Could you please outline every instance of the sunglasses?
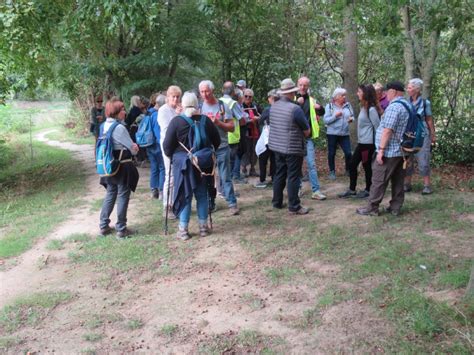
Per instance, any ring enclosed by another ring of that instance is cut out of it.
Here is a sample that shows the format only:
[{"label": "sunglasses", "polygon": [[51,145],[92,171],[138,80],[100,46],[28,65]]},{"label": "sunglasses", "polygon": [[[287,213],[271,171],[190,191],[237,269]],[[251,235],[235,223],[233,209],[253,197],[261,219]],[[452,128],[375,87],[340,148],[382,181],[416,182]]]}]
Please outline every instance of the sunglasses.
[{"label": "sunglasses", "polygon": [[248,98],[252,98],[254,96],[250,96],[246,95],[243,97]]},{"label": "sunglasses", "polygon": [[95,101],[98,103],[103,103],[103,101],[99,100],[101,101]]}]

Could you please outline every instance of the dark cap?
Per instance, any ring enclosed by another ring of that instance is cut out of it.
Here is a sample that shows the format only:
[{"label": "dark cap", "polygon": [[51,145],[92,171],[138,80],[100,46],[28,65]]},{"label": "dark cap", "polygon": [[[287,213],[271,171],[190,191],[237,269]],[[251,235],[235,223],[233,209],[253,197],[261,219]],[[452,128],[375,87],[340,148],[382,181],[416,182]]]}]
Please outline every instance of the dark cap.
[{"label": "dark cap", "polygon": [[403,92],[405,91],[404,84],[399,81],[392,81],[386,84],[388,85],[385,86],[385,90],[394,89],[394,90]]}]

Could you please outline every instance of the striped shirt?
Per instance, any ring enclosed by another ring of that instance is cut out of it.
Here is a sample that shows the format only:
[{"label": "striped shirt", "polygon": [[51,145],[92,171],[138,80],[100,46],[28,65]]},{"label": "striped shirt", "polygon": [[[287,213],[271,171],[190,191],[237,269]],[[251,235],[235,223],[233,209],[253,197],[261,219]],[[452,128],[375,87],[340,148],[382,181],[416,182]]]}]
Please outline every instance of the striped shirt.
[{"label": "striped shirt", "polygon": [[393,131],[389,141],[384,151],[384,156],[389,158],[394,157],[399,157],[403,156],[400,145],[402,137],[405,131],[409,116],[408,112],[402,104],[397,104],[397,102],[402,100],[410,105],[408,101],[402,97],[391,100],[390,104],[385,111],[384,116],[376,132],[376,149],[379,150],[382,133],[385,128],[391,129]]}]

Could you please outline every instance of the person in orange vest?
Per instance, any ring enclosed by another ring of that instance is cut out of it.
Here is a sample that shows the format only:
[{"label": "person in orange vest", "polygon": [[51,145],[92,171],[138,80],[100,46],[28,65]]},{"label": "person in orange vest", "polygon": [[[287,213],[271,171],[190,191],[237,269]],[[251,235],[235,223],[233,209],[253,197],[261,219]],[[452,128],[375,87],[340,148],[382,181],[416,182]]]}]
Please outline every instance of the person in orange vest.
[{"label": "person in orange vest", "polygon": [[315,99],[309,95],[310,83],[310,78],[303,76],[298,79],[298,91],[296,94],[296,102],[302,109],[308,121],[310,127],[311,133],[306,139],[306,157],[309,179],[311,184],[312,192],[311,198],[318,200],[325,200],[326,196],[321,192],[320,187],[315,160],[316,156],[315,144],[315,140],[319,138],[319,116],[324,115],[325,111],[324,107],[316,103]]}]

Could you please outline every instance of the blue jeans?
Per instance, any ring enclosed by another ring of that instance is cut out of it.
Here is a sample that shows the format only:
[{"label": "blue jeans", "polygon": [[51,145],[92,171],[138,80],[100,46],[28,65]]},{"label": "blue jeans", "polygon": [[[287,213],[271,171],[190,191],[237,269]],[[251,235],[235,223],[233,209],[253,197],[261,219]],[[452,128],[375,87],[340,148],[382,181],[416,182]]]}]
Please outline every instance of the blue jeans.
[{"label": "blue jeans", "polygon": [[156,145],[147,148],[147,153],[150,163],[150,189],[158,189],[163,192],[164,183],[165,179],[165,167],[161,150],[159,144],[154,144]]},{"label": "blue jeans", "polygon": [[[197,212],[199,224],[202,225],[207,223],[208,213],[208,192],[207,183],[206,179],[200,179],[199,183],[194,191],[194,193],[196,200]],[[184,208],[179,215],[179,225],[181,229],[187,228],[190,220],[192,200]]]},{"label": "blue jeans", "polygon": [[230,154],[231,174],[232,178],[236,179],[240,179],[241,177],[240,171],[241,159],[239,152],[239,143],[235,144],[233,144],[229,145],[229,146],[231,150]]},{"label": "blue jeans", "polygon": [[237,200],[235,196],[234,190],[231,177],[230,156],[230,149],[227,145],[226,147],[220,148],[216,151],[216,155],[217,165],[220,183],[223,188],[223,192],[229,208],[237,206]]},{"label": "blue jeans", "polygon": [[104,229],[109,226],[110,220],[109,218],[113,210],[116,201],[117,199],[117,221],[114,228],[118,231],[121,231],[125,229],[127,224],[127,212],[129,201],[131,189],[126,185],[117,185],[108,183],[106,195],[104,199],[100,215],[100,229]]},{"label": "blue jeans", "polygon": [[345,170],[348,171],[350,170],[350,163],[352,155],[351,151],[350,136],[345,136],[331,135],[327,134],[328,146],[328,163],[330,171],[335,171],[335,156],[338,143],[342,149],[344,153],[345,159]]},{"label": "blue jeans", "polygon": [[306,141],[306,148],[307,150],[306,159],[308,170],[309,179],[311,183],[312,191],[313,192],[320,190],[320,185],[317,172],[316,161],[315,163],[316,155],[315,157],[316,151],[313,139],[309,139],[307,140]]}]

